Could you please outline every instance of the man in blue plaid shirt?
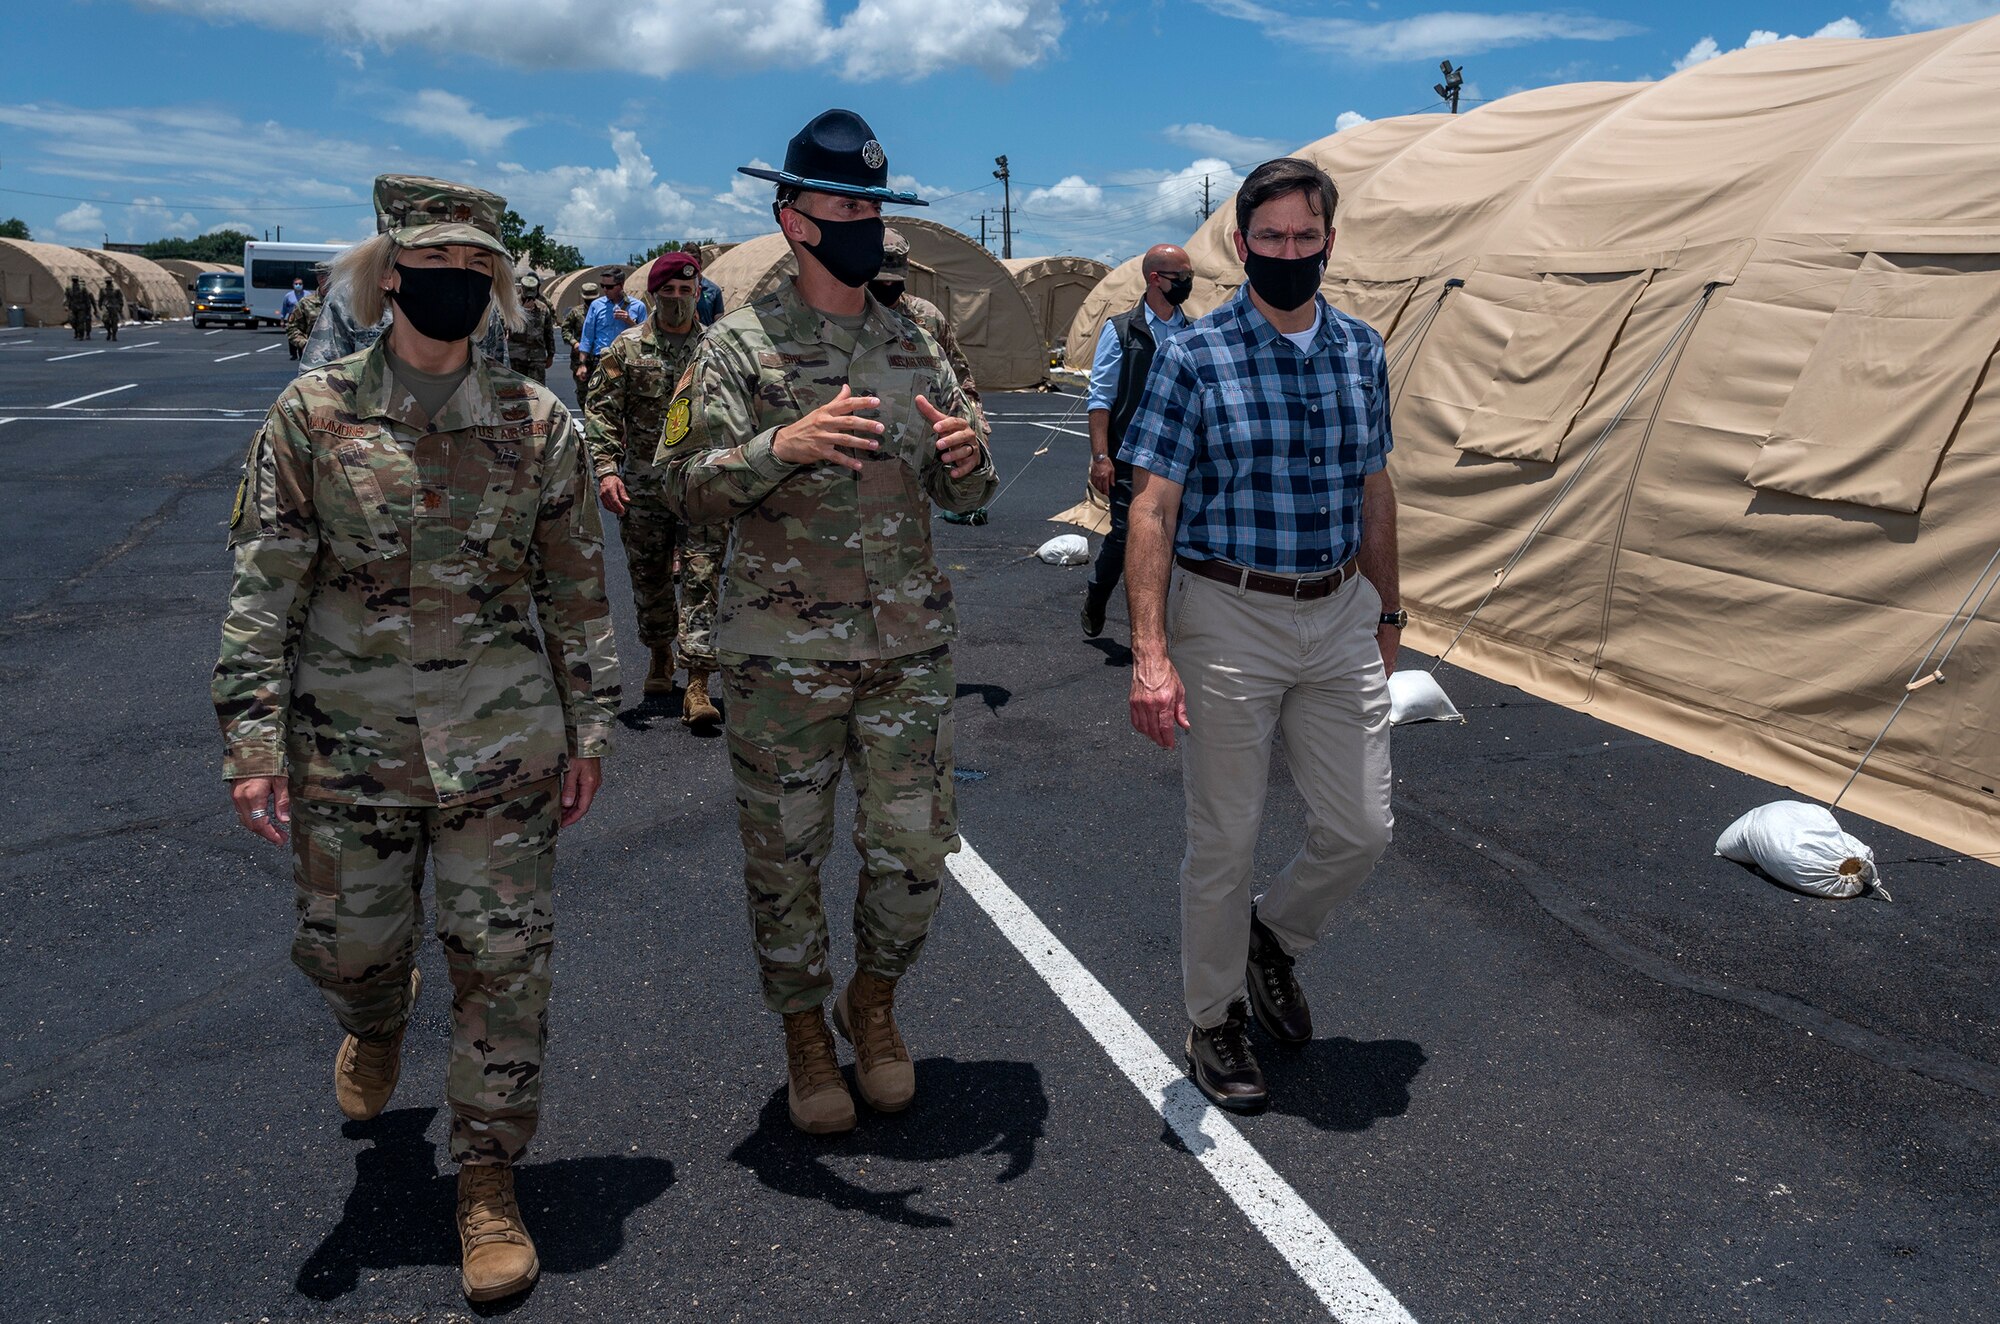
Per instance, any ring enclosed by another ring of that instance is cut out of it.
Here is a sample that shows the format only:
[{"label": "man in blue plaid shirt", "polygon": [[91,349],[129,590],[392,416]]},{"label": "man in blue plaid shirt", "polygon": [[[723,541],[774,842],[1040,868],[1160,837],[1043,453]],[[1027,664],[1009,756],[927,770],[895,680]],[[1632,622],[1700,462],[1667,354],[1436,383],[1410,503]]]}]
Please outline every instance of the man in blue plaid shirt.
[{"label": "man in blue plaid shirt", "polygon": [[[1121,450],[1137,472],[1130,516],[1127,582],[1135,663],[1130,704],[1134,728],[1168,749],[1182,732],[1187,844],[1181,874],[1188,1067],[1192,1079],[1217,1106],[1251,1112],[1267,1104],[1266,1084],[1248,1040],[1251,1017],[1281,1045],[1308,1042],[1312,1019],[1293,964],[1318,939],[1334,908],[1362,884],[1391,839],[1388,677],[1401,631],[1393,490],[1385,466],[1391,444],[1385,351],[1379,334],[1318,296],[1338,196],[1332,181],[1311,162],[1283,157],[1256,168],[1237,195],[1235,241],[1248,281],[1229,303],[1160,348]],[[1285,868],[1254,901],[1250,878],[1276,732],[1308,811],[1306,840]]]}]

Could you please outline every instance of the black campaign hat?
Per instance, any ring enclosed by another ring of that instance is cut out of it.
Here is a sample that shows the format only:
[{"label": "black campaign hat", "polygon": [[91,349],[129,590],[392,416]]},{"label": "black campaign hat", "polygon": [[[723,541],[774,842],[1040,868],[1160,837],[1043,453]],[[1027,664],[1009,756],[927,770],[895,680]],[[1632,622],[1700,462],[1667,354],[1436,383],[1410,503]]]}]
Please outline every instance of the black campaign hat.
[{"label": "black campaign hat", "polygon": [[788,144],[783,170],[739,166],[739,173],[804,190],[918,206],[929,205],[915,194],[889,188],[886,155],[866,121],[853,111],[833,108],[812,119]]}]

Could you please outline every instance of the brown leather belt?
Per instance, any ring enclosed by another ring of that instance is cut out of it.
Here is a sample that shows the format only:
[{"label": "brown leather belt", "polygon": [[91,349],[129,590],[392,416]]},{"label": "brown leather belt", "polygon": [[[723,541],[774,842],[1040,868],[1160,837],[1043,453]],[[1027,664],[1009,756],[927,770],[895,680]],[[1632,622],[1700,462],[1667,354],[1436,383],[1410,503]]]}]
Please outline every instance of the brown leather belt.
[{"label": "brown leather belt", "polygon": [[1192,573],[1230,586],[1303,601],[1317,600],[1333,593],[1358,572],[1358,558],[1351,559],[1328,575],[1309,578],[1297,578],[1266,574],[1217,560],[1199,560],[1176,554],[1176,563]]}]

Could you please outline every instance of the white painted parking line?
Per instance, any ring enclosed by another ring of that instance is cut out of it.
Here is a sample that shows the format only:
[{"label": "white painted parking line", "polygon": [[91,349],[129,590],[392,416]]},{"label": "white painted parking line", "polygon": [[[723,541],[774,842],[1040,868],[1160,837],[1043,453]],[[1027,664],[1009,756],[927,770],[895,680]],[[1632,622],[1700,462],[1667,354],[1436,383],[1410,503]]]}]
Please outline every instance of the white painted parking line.
[{"label": "white painted parking line", "polygon": [[1415,1324],[1412,1318],[1388,1290],[1250,1144],[1227,1116],[1213,1107],[1115,999],[968,844],[947,862],[955,878],[1103,1049],[1256,1228],[1278,1250],[1334,1318],[1345,1324]]},{"label": "white painted parking line", "polygon": [[52,357],[46,361],[55,362],[107,352],[102,349],[94,349],[88,351],[84,351]]},{"label": "white painted parking line", "polygon": [[255,353],[261,353],[285,346],[287,342],[279,341],[256,350]]},{"label": "white painted parking line", "polygon": [[255,420],[243,418],[222,418],[204,415],[164,416],[158,415],[112,414],[89,411],[66,411],[62,413],[12,416],[9,420],[42,423],[159,423],[244,424]]},{"label": "white painted parking line", "polygon": [[118,351],[113,352],[122,352],[126,350],[140,348],[155,346],[162,342],[139,342],[134,344],[120,346]]},{"label": "white painted parking line", "polygon": [[222,333],[222,331],[229,328],[217,328],[219,329],[208,330],[201,333],[205,336],[211,336]]},{"label": "white painted parking line", "polygon": [[117,387],[98,391],[46,407],[51,410],[61,409],[93,399],[115,394],[135,388],[138,383],[132,383]]},{"label": "white painted parking line", "polygon": [[214,362],[218,363],[249,356],[252,351],[245,351],[234,354],[223,356],[215,359]]}]

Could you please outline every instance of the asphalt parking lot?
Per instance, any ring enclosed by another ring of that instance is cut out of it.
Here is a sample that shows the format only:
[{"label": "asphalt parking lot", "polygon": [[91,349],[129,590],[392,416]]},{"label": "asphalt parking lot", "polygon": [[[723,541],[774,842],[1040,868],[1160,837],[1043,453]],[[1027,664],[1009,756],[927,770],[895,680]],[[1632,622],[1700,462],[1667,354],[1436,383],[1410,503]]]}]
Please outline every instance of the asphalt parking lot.
[{"label": "asphalt parking lot", "polygon": [[[1005,490],[985,527],[936,526],[960,599],[958,745],[965,840],[935,936],[900,1005],[919,1071],[916,1107],[829,1141],[796,1134],[785,1119],[781,1033],[756,996],[724,745],[682,729],[677,698],[646,700],[622,557],[613,551],[613,592],[630,690],[599,806],[561,844],[547,1110],[520,1184],[545,1271],[537,1290],[497,1313],[537,1319],[887,1320],[1987,1321],[1996,1301],[2000,927],[1995,868],[1859,819],[1896,901],[1817,902],[1784,892],[1711,855],[1721,826],[1784,791],[1447,666],[1440,677],[1469,722],[1396,731],[1396,841],[1369,887],[1301,966],[1321,1038],[1297,1054],[1264,1053],[1275,1101],[1266,1115],[1223,1121],[1147,1070],[1153,1056],[1179,1061],[1177,761],[1130,732],[1123,601],[1102,639],[1082,640],[1075,619],[1084,573],[1032,559],[1080,491],[1085,449],[1074,395],[1021,393],[990,399]],[[222,534],[245,446],[291,369],[280,334],[174,325],[126,326],[116,347],[55,330],[0,331],[0,685],[6,816],[0,847],[0,1301],[7,1320],[422,1321],[462,1318],[442,1113],[445,1001],[425,994],[394,1106],[374,1123],[342,1123],[328,1087],[337,1030],[287,954],[292,909],[287,864],[228,814],[207,685],[228,577]],[[1302,809],[1280,768],[1257,866],[1275,871],[1296,843]],[[825,876],[836,916],[855,875],[844,835]],[[434,943],[423,953],[428,988],[447,987]]]}]

